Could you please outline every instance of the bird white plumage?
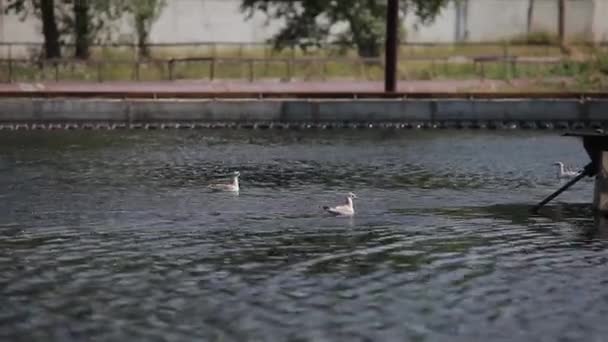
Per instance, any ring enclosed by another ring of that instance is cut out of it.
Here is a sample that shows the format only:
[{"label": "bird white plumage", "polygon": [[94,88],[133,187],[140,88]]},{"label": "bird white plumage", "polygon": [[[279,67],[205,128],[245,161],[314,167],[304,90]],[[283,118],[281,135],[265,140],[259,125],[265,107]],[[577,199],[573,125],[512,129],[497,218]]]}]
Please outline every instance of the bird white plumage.
[{"label": "bird white plumage", "polygon": [[329,213],[338,216],[353,216],[355,213],[353,199],[358,198],[354,193],[351,192],[346,195],[345,204],[333,207],[325,206],[322,208]]},{"label": "bird white plumage", "polygon": [[234,172],[231,178],[231,182],[229,183],[213,183],[209,185],[210,189],[218,191],[239,192],[240,189],[239,184],[239,180],[240,172],[236,171],[237,172]]},{"label": "bird white plumage", "polygon": [[554,165],[558,166],[557,174],[557,178],[563,179],[564,178],[571,178],[577,176],[579,173],[579,171],[570,170],[565,167],[564,163],[560,162],[555,162]]}]

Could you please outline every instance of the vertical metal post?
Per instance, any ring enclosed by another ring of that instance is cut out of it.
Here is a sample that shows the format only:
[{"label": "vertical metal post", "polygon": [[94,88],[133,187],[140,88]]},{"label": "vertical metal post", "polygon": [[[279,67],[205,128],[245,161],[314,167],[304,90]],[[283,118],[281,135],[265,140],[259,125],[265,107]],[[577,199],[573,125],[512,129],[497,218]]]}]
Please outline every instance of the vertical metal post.
[{"label": "vertical metal post", "polygon": [[508,80],[510,78],[509,73],[509,68],[510,64],[509,57],[508,43],[506,40],[503,44],[503,62],[504,76],[505,80]]},{"label": "vertical metal post", "polygon": [[12,83],[13,79],[13,67],[12,58],[9,58],[8,61],[8,83]]},{"label": "vertical metal post", "polygon": [[170,59],[168,62],[168,66],[169,80],[173,81],[174,79],[174,59]]},{"label": "vertical metal post", "polygon": [[269,65],[269,60],[272,56],[272,52],[271,52],[269,47],[265,44],[264,47],[264,70],[263,75],[266,76],[268,75]]},{"label": "vertical metal post", "polygon": [[45,60],[41,60],[40,63],[40,80],[42,81],[46,81],[46,62]]},{"label": "vertical metal post", "polygon": [[214,57],[214,60],[217,56],[217,45],[214,41],[212,44],[211,42],[211,48],[212,52],[211,53],[213,59]]},{"label": "vertical metal post", "polygon": [[388,0],[386,19],[387,20],[386,27],[385,61],[385,92],[395,92],[397,87],[397,59],[398,51],[397,51],[399,39],[398,35],[399,27],[399,0]]},{"label": "vertical metal post", "polygon": [[293,73],[293,65],[290,59],[285,59],[286,67],[286,81],[291,81]]},{"label": "vertical metal post", "polygon": [[288,71],[288,80],[291,81],[293,76],[295,72],[295,67],[296,49],[295,44],[292,43],[291,47],[291,51],[288,64],[289,64]]},{"label": "vertical metal post", "polygon": [[359,73],[359,79],[363,80],[367,80],[368,79],[366,70],[365,65],[365,63],[359,59],[358,58],[357,62]]},{"label": "vertical metal post", "polygon": [[134,76],[135,74],[135,80],[138,81],[140,80],[140,63],[139,59],[136,59],[134,67],[135,67],[135,71]]},{"label": "vertical metal post", "polygon": [[97,79],[99,83],[103,82],[102,71],[102,62],[100,61],[96,63],[97,71]]},{"label": "vertical metal post", "polygon": [[249,73],[249,80],[250,82],[254,82],[255,75],[254,72],[254,61],[255,60],[251,59],[248,61]]},{"label": "vertical metal post", "polygon": [[217,58],[213,57],[210,62],[210,68],[209,73],[210,73],[209,77],[211,81],[213,81],[215,77],[215,69],[216,59]]}]

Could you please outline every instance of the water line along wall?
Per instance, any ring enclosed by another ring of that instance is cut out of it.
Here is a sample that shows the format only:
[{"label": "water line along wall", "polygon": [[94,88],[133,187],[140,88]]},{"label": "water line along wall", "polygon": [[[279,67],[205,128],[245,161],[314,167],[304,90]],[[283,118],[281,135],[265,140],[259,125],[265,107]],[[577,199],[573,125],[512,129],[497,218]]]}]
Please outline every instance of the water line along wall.
[{"label": "water line along wall", "polygon": [[113,128],[226,127],[323,127],[415,127],[544,128],[599,128],[608,127],[608,99],[488,99],[261,99],[79,99],[57,98],[2,98],[0,102],[0,129],[61,128]]}]

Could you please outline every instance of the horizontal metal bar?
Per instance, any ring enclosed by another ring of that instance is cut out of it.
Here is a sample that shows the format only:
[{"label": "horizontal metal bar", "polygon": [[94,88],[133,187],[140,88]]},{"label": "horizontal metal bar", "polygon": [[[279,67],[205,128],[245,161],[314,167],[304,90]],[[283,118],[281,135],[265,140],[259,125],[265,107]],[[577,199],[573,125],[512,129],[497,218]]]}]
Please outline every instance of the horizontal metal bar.
[{"label": "horizontal metal bar", "polygon": [[[400,46],[426,46],[428,47],[457,46],[538,46],[559,47],[559,44],[554,42],[512,42],[508,41],[498,41],[442,42],[400,42]],[[265,42],[244,42],[212,41],[193,41],[189,42],[175,42],[149,43],[148,47],[169,47],[192,46],[223,46],[271,46],[273,45]],[[43,46],[44,42],[20,41],[5,41],[0,43],[0,46]],[[105,43],[103,44],[91,44],[90,46],[94,48],[102,47],[136,47],[137,43]],[[581,41],[577,42],[572,42],[571,45],[579,46],[592,45],[607,45],[608,41],[588,42]],[[342,43],[326,43],[321,46],[342,46]],[[75,43],[63,43],[60,47],[74,47]],[[290,44],[295,46],[299,45],[297,41],[287,42],[287,47]]]},{"label": "horizontal metal bar", "polygon": [[126,98],[139,99],[263,99],[282,99],[286,98],[311,99],[411,99],[541,99],[570,99],[574,100],[597,99],[608,99],[608,92],[543,92],[525,93],[503,92],[494,93],[474,92],[461,93],[439,92],[398,92],[394,93],[376,92],[351,92],[329,91],[281,92],[267,91],[263,92],[221,91],[113,91],[96,90],[94,91],[82,90],[63,91],[59,90],[37,90],[29,91],[7,90],[0,90],[0,98],[107,98],[122,99]]},{"label": "horizontal metal bar", "polygon": [[[219,57],[206,56],[202,57],[195,57],[173,58],[164,59],[160,58],[144,59],[126,59],[108,60],[92,59],[86,60],[67,58],[41,60],[21,58],[0,58],[0,64],[6,64],[10,63],[28,66],[51,65],[96,65],[100,63],[104,65],[122,65],[131,64],[136,62],[141,64],[176,63],[192,63],[201,62],[208,63],[212,62],[221,63],[284,63],[288,61],[295,64],[318,63],[361,63],[380,64],[384,63],[384,58],[322,57],[300,57],[296,58],[280,57],[273,57],[269,58],[259,57]],[[511,55],[507,56],[502,55],[500,56],[464,56],[460,59],[450,59],[450,57],[412,57],[406,56],[398,58],[398,61],[403,63],[414,62],[438,62],[450,64],[477,63],[491,63],[507,61],[519,64],[552,64],[561,63],[569,59],[557,57],[527,57]]]}]

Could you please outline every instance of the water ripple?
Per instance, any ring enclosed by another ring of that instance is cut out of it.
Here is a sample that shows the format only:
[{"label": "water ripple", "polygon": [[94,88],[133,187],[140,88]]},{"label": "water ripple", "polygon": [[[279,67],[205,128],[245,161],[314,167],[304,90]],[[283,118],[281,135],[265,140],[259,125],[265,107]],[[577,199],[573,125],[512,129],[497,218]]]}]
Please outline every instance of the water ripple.
[{"label": "water ripple", "polygon": [[[592,183],[581,183],[540,215],[529,215],[530,206],[561,184],[553,178],[552,162],[559,160],[581,165],[585,163],[582,147],[574,140],[537,133],[340,131],[328,132],[249,132],[220,130],[200,132],[113,132],[89,134],[34,132],[0,136],[0,184],[5,190],[0,196],[0,338],[4,340],[110,340],[237,341],[248,340],[432,340],[601,340],[608,332],[602,323],[608,308],[608,277],[604,271],[608,256],[605,223],[593,220],[588,203]],[[238,168],[243,176],[240,195],[208,192],[205,184]],[[347,191],[355,191],[357,215],[351,219],[325,216],[320,206],[338,202]]]}]

